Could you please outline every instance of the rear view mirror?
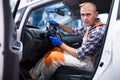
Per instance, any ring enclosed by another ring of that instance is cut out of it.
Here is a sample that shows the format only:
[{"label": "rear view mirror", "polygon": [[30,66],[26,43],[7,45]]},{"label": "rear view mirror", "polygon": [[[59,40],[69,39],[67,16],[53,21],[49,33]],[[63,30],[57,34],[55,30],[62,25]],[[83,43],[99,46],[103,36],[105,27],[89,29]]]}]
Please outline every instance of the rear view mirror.
[{"label": "rear view mirror", "polygon": [[59,8],[57,8],[56,11],[56,13],[62,16],[66,15],[65,14],[64,11],[63,11]]}]

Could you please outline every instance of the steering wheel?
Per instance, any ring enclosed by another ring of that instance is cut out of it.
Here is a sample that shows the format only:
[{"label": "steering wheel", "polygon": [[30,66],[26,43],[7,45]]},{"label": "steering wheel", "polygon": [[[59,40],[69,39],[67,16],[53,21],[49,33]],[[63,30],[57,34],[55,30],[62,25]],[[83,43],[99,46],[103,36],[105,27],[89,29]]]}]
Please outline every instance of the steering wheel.
[{"label": "steering wheel", "polygon": [[52,25],[49,25],[48,29],[47,27],[47,34],[48,38],[50,36],[56,36],[61,40],[62,40],[61,36],[57,31],[57,27]]}]

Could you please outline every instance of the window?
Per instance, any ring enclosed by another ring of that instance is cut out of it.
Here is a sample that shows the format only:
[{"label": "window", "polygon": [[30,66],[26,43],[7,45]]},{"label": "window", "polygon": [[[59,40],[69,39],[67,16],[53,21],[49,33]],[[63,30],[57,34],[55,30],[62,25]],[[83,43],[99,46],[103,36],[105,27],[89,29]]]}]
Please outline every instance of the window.
[{"label": "window", "polygon": [[14,11],[17,1],[18,0],[10,0],[10,5],[12,12]]},{"label": "window", "polygon": [[120,20],[120,2],[119,0],[119,5],[118,9],[117,20]]},{"label": "window", "polygon": [[[47,7],[43,9],[40,9],[36,11],[33,11],[28,20],[28,23],[26,24],[31,25],[41,28],[39,29],[44,29],[49,26],[47,26],[48,24],[47,19],[49,19],[49,18],[54,20],[58,22],[59,23],[61,23],[69,26],[76,27],[80,26],[82,24],[81,19],[75,20],[72,19],[70,11],[65,6],[63,3],[58,3],[60,4],[57,4]],[[60,31],[62,31],[61,29]]]}]

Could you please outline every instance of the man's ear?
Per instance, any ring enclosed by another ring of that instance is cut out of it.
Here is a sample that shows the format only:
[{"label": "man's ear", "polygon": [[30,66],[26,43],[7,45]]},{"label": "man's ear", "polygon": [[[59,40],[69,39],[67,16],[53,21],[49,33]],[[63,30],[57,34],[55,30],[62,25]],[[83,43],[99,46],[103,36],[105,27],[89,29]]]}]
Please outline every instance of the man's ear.
[{"label": "man's ear", "polygon": [[95,13],[97,19],[98,15],[98,12],[97,11]]}]

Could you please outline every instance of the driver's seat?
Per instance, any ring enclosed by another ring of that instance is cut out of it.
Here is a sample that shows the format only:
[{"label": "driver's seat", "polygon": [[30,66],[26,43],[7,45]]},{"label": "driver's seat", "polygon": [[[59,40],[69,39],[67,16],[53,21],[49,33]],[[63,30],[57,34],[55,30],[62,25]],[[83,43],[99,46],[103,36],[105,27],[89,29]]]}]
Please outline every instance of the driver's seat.
[{"label": "driver's seat", "polygon": [[93,63],[94,67],[94,71],[89,71],[83,70],[77,67],[71,66],[63,66],[59,67],[54,75],[53,74],[54,80],[91,80],[95,71],[96,70],[99,63],[99,61],[101,54],[100,55],[102,48],[103,47],[101,47],[94,56],[94,60]]},{"label": "driver's seat", "polygon": [[53,76],[53,79],[51,80],[92,80],[93,76],[94,76],[95,72],[96,71],[99,64],[99,63],[102,53],[104,45],[106,34],[103,36],[102,44],[101,45],[94,56],[93,62],[94,70],[93,71],[89,71],[83,70],[77,67],[71,66],[63,66],[59,67]]},{"label": "driver's seat", "polygon": [[59,67],[55,74],[54,78],[56,78],[53,80],[89,80],[93,72],[91,71],[89,71],[83,70],[77,67],[67,66],[62,66],[60,67]]}]

